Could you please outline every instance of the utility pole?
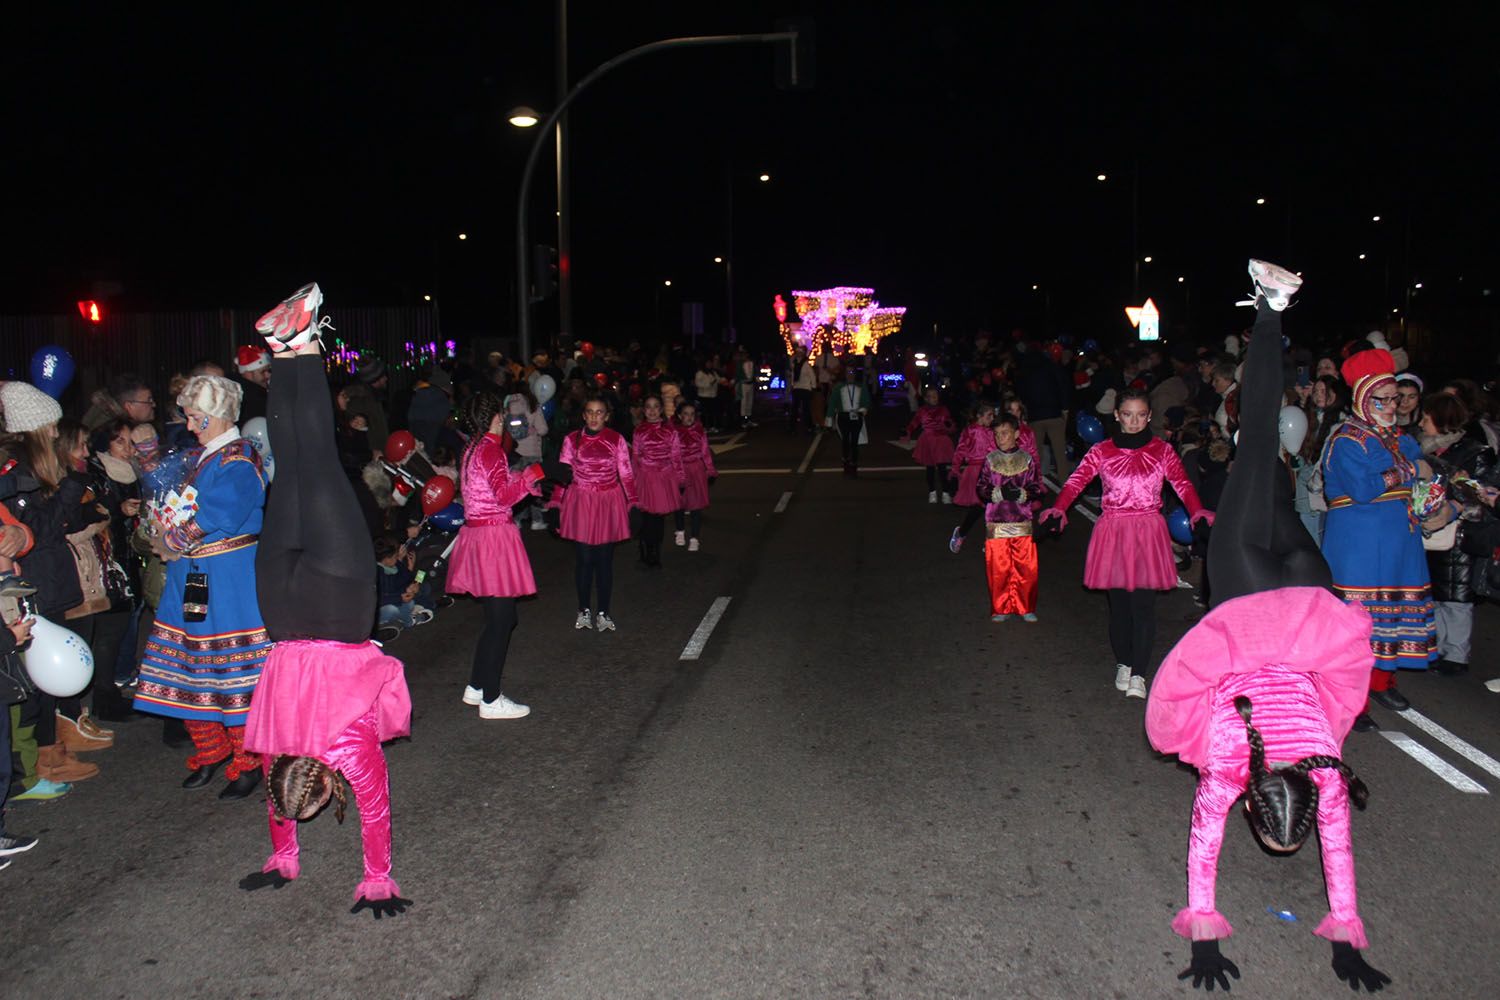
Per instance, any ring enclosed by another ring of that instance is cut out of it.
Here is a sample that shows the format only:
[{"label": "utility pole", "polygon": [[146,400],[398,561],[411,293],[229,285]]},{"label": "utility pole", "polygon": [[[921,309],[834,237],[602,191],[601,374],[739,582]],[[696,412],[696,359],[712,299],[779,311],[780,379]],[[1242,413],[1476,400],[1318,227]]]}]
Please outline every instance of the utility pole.
[{"label": "utility pole", "polygon": [[[565,114],[558,117],[555,131],[556,151],[557,232],[558,265],[559,351],[570,351],[574,333],[573,316],[569,170],[567,132],[567,118]],[[556,100],[560,105],[569,93],[568,74],[567,0],[556,0]]]}]

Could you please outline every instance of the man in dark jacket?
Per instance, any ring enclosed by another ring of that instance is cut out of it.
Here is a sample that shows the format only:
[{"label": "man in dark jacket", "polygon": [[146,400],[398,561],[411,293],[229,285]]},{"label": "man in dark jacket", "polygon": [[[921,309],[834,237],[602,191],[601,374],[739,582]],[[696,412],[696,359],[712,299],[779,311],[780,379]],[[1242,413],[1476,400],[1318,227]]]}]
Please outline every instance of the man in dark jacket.
[{"label": "man in dark jacket", "polygon": [[372,357],[362,360],[357,373],[357,381],[346,387],[343,391],[347,399],[346,413],[364,416],[368,426],[367,434],[372,455],[382,454],[389,432],[389,422],[385,407],[384,396],[389,383],[387,367],[379,358]]}]

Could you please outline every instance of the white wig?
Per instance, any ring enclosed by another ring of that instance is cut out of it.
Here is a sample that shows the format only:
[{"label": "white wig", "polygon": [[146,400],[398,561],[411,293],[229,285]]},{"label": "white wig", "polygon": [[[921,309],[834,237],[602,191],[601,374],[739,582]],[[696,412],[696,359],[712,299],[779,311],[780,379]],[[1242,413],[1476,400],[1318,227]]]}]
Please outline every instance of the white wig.
[{"label": "white wig", "polygon": [[240,385],[224,377],[211,375],[195,375],[189,379],[177,398],[177,404],[184,409],[192,408],[210,416],[226,420],[232,423],[238,420],[243,393]]}]

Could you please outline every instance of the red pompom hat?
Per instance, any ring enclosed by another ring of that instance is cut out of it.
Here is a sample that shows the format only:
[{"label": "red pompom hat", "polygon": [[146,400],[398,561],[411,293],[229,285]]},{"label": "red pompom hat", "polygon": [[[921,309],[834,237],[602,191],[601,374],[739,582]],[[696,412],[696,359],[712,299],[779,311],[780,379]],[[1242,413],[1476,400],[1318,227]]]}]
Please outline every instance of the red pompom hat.
[{"label": "red pompom hat", "polygon": [[1370,397],[1378,388],[1386,386],[1394,387],[1396,382],[1394,359],[1389,351],[1378,348],[1355,353],[1343,362],[1340,370],[1345,382],[1350,385],[1352,393],[1352,409],[1360,419],[1371,424],[1376,423],[1371,407]]}]

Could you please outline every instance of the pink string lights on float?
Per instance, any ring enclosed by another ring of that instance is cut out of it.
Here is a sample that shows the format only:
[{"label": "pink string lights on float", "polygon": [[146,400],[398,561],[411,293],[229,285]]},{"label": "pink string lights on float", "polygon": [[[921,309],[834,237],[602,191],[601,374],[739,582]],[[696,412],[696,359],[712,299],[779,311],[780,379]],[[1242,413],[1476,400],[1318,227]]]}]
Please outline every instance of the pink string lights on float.
[{"label": "pink string lights on float", "polygon": [[786,350],[790,354],[798,345],[806,349],[811,357],[815,357],[827,347],[839,354],[875,353],[881,339],[900,331],[906,307],[881,307],[873,288],[839,286],[817,291],[792,291],[798,321],[788,322],[787,304],[779,294],[774,298],[773,307]]}]

